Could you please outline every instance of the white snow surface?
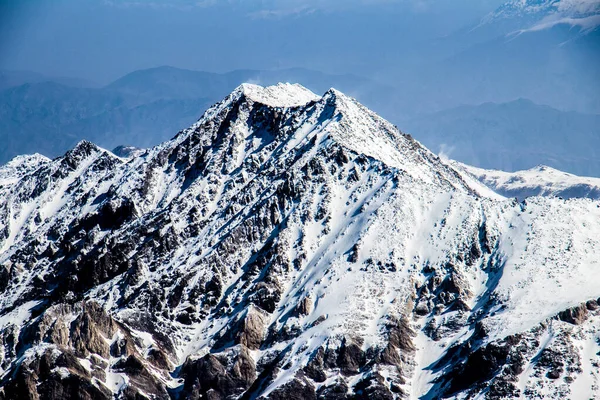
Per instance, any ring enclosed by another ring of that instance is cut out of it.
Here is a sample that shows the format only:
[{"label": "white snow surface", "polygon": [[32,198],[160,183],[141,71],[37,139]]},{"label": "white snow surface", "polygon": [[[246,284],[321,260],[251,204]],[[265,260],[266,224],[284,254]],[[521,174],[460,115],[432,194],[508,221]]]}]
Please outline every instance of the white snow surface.
[{"label": "white snow surface", "polygon": [[17,156],[4,165],[0,165],[0,191],[5,186],[16,183],[23,176],[35,171],[36,169],[50,161],[50,159],[40,154],[37,154]]},{"label": "white snow surface", "polygon": [[570,198],[589,198],[595,200],[600,200],[600,178],[586,177],[581,177],[546,166],[538,166],[532,169],[514,172],[508,172],[497,170],[488,170],[470,166],[456,162],[451,162],[455,167],[462,170],[467,174],[472,176],[499,194],[508,197],[515,197],[522,200],[528,197],[535,196]]},{"label": "white snow surface", "polygon": [[243,94],[254,101],[267,105],[275,107],[295,107],[304,105],[312,101],[318,101],[320,97],[308,89],[298,84],[282,83],[273,86],[263,87],[255,84],[243,83],[237,90],[241,90]]}]

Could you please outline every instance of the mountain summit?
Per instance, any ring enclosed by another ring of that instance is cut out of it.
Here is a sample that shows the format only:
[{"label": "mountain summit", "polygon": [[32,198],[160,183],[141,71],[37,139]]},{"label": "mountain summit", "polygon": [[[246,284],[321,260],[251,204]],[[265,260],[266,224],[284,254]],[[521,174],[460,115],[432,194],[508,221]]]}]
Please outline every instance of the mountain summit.
[{"label": "mountain summit", "polygon": [[298,85],[282,84],[267,88],[244,84],[211,108],[192,127],[178,133],[172,140],[124,159],[85,141],[54,161],[37,156],[19,158],[0,169],[0,227],[0,399],[57,399],[72,396],[95,399],[279,399],[508,398],[512,397],[583,398],[598,396],[599,253],[600,207],[593,200],[533,198],[521,203],[496,195],[469,175],[453,167],[353,99],[332,88],[320,97]]}]

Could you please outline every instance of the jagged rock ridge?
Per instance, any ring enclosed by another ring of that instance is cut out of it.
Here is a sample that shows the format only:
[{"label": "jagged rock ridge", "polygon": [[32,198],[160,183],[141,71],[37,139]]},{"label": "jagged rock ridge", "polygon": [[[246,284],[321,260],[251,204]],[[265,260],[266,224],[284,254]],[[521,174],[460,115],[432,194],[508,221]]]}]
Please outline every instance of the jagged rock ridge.
[{"label": "jagged rock ridge", "polygon": [[24,158],[28,166],[19,169],[18,160],[0,170],[0,176],[13,176],[0,184],[0,399],[110,398],[143,399],[321,398],[326,399],[463,398],[598,396],[598,295],[599,203],[586,199],[569,200],[533,198],[521,203],[499,196],[446,163],[357,102],[332,89],[320,97],[297,85],[283,84],[270,88],[244,84],[170,141],[129,158],[120,158],[85,141],[58,159]]}]

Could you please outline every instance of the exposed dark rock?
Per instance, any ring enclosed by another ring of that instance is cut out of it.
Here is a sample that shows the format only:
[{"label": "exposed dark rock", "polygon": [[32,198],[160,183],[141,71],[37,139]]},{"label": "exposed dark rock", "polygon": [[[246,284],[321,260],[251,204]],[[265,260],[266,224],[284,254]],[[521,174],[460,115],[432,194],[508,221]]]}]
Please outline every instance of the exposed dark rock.
[{"label": "exposed dark rock", "polygon": [[159,349],[155,348],[151,348],[148,352],[148,360],[156,367],[163,370],[168,371],[172,368],[172,364],[165,352]]},{"label": "exposed dark rock", "polygon": [[255,308],[250,308],[236,323],[229,327],[225,333],[217,340],[213,348],[217,350],[228,345],[232,342],[236,344],[240,344],[245,347],[254,350],[258,349],[263,341],[265,336],[265,320],[260,311]]},{"label": "exposed dark rock", "polygon": [[311,383],[304,379],[294,378],[293,380],[277,388],[266,397],[271,400],[316,400],[317,398],[315,388]]},{"label": "exposed dark rock", "polygon": [[250,301],[256,305],[269,313],[274,312],[276,307],[280,300],[281,296],[281,292],[279,286],[274,282],[260,282],[255,286],[253,295],[250,296]]},{"label": "exposed dark rock", "polygon": [[236,342],[252,350],[258,349],[260,346],[264,338],[265,324],[264,317],[257,311],[250,310],[239,325],[239,329],[236,335]]},{"label": "exposed dark rock", "polygon": [[303,297],[297,305],[294,311],[296,316],[305,316],[310,314],[312,310],[313,305],[312,301],[310,297]]},{"label": "exposed dark rock", "polygon": [[359,245],[355,243],[349,252],[348,257],[348,262],[355,263],[358,261],[359,255]]},{"label": "exposed dark rock", "polygon": [[52,375],[40,384],[37,389],[40,400],[45,399],[52,400],[57,399],[66,400],[76,400],[83,399],[98,400],[111,399],[113,395],[105,388],[100,388],[92,384],[89,380],[76,375],[70,375],[64,378],[56,375]]},{"label": "exposed dark rock", "polygon": [[167,399],[169,398],[166,390],[162,383],[158,382],[154,376],[150,373],[144,364],[144,362],[135,356],[131,355],[124,359],[122,359],[116,362],[112,367],[112,369],[118,372],[125,373],[136,387],[143,388],[144,393],[152,394],[155,399]]},{"label": "exposed dark rock", "polygon": [[307,377],[308,377],[314,381],[319,383],[323,382],[328,378],[324,370],[325,369],[324,360],[324,350],[321,348],[319,348],[312,357],[308,364],[304,368],[303,370]]},{"label": "exposed dark rock", "polygon": [[121,400],[148,400],[148,397],[145,396],[132,386],[129,385],[123,389],[119,394],[118,399]]},{"label": "exposed dark rock", "polygon": [[[247,349],[241,346],[236,354],[222,354],[217,356],[210,354],[196,360],[187,360],[182,367],[181,372],[181,377],[184,378],[184,398],[201,398],[200,396],[211,396],[215,399],[217,395],[223,398],[229,396],[236,396],[242,394],[245,390],[249,388],[256,378],[256,371],[254,363]],[[227,362],[226,357],[232,357],[232,362]]]},{"label": "exposed dark rock", "polygon": [[564,371],[564,366],[563,355],[556,351],[551,349],[544,349],[541,353],[539,358],[536,364],[547,371],[546,376],[551,379],[557,379],[561,376]]},{"label": "exposed dark rock", "polygon": [[354,386],[354,396],[352,396],[353,400],[393,400],[394,396],[387,386],[382,376],[377,373],[370,373],[363,379]]},{"label": "exposed dark rock", "polygon": [[80,353],[82,357],[87,357],[89,353],[94,353],[106,358],[109,356],[109,347],[104,338],[112,336],[117,328],[112,320],[98,304],[94,303],[85,303],[83,313],[72,322],[71,327],[71,342],[74,349]]},{"label": "exposed dark rock", "polygon": [[495,343],[491,343],[478,349],[467,357],[466,362],[453,370],[448,376],[451,381],[448,391],[449,394],[457,393],[472,387],[477,383],[487,381],[497,374],[506,361],[509,353],[509,348],[505,345],[499,345]]},{"label": "exposed dark rock", "polygon": [[131,339],[126,337],[124,338],[120,338],[114,341],[110,347],[110,355],[114,357],[118,357],[127,356],[135,353],[135,349]]},{"label": "exposed dark rock", "polygon": [[342,380],[337,380],[334,384],[327,386],[322,386],[317,392],[317,398],[320,400],[340,400],[348,398],[348,387],[346,383]]},{"label": "exposed dark rock", "polygon": [[337,365],[344,374],[352,375],[358,373],[359,369],[365,365],[366,361],[366,355],[359,345],[351,340],[344,340],[339,350],[337,360]]},{"label": "exposed dark rock", "polygon": [[[70,399],[75,400],[80,399],[107,400],[112,398],[111,392],[102,386],[96,386],[91,383],[89,375],[72,355],[63,353],[56,357],[51,350],[45,352],[42,356],[25,365],[21,364],[17,369],[11,380],[0,389],[0,400],[12,400],[29,399],[34,400],[57,399]],[[54,368],[63,368],[65,372],[57,372]]]},{"label": "exposed dark rock", "polygon": [[420,316],[424,316],[430,313],[429,305],[427,300],[423,300],[419,302],[418,302],[416,306],[415,307],[415,313]]},{"label": "exposed dark rock", "polygon": [[588,311],[594,311],[600,308],[599,304],[598,303],[596,300],[591,300],[587,302],[586,303],[586,307]]},{"label": "exposed dark rock", "polygon": [[519,389],[515,383],[503,379],[499,379],[494,381],[491,383],[487,398],[491,400],[501,400],[515,398],[519,398],[521,393]]},{"label": "exposed dark rock", "polygon": [[587,318],[588,314],[588,309],[586,308],[586,304],[582,304],[582,305],[563,311],[558,314],[558,318],[563,321],[567,322],[571,324],[578,325],[582,324]]},{"label": "exposed dark rock", "polygon": [[71,228],[74,231],[81,229],[88,231],[98,225],[102,230],[114,230],[119,228],[125,223],[130,221],[137,215],[136,213],[135,206],[131,200],[127,199],[124,199],[116,202],[108,202],[104,203],[97,213],[88,215],[80,221],[78,225]]},{"label": "exposed dark rock", "polygon": [[8,284],[10,277],[10,271],[8,267],[0,265],[0,293],[2,293],[6,288]]}]

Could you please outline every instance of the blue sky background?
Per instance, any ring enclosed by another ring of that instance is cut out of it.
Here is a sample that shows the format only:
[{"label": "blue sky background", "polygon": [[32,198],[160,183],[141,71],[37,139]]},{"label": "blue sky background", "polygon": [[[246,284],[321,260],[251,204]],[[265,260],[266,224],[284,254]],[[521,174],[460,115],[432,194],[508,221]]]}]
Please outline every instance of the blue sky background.
[{"label": "blue sky background", "polygon": [[163,1],[91,0],[2,0],[0,8],[0,69],[29,70],[50,75],[82,78],[103,84],[133,70],[164,65],[218,72],[244,68],[268,69],[294,67],[305,67],[332,73],[353,73],[387,79],[427,60],[443,56],[431,42],[477,22],[480,17],[503,2],[495,0],[377,0],[373,1],[347,0],[304,1],[290,0],[248,1],[185,0]]}]

